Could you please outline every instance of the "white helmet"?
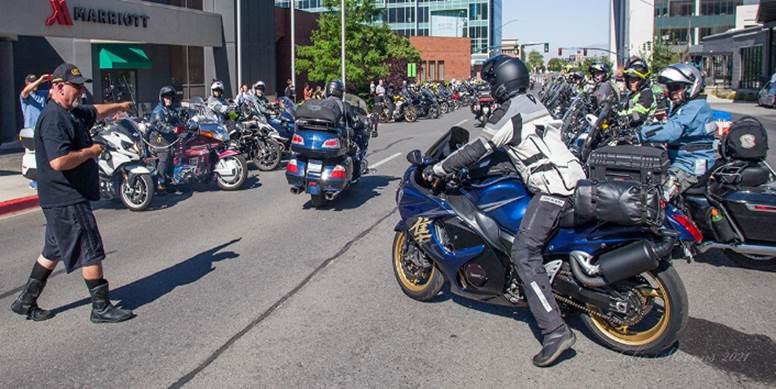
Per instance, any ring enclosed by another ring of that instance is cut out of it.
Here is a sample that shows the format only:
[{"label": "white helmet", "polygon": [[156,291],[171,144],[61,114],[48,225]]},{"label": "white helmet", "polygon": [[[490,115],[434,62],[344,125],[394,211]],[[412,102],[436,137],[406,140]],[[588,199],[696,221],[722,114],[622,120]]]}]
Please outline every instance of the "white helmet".
[{"label": "white helmet", "polygon": [[253,89],[259,89],[259,88],[263,91],[265,91],[266,87],[265,83],[263,81],[259,81],[255,83],[252,85]]},{"label": "white helmet", "polygon": [[222,81],[215,80],[211,85],[211,92],[217,89],[222,91],[223,93],[224,89],[224,85]]},{"label": "white helmet", "polygon": [[658,82],[665,84],[679,83],[687,85],[686,98],[691,99],[697,97],[703,87],[704,82],[703,77],[699,69],[691,65],[685,64],[674,64],[667,67],[661,71],[658,77]]}]

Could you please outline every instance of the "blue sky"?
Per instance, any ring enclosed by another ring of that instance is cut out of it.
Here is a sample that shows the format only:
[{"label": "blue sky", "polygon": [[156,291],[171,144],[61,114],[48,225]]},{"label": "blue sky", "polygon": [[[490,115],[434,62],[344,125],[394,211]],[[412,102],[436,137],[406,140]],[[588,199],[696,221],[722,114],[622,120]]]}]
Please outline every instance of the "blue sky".
[{"label": "blue sky", "polygon": [[[550,45],[550,53],[544,56],[548,58],[557,56],[557,47],[608,47],[609,35],[609,0],[502,0],[502,23],[506,23],[512,19],[516,19],[520,21],[510,23],[503,28],[503,38],[516,38],[523,42],[541,42],[548,41]],[[527,50],[535,49],[541,52],[544,47],[536,46]]]}]

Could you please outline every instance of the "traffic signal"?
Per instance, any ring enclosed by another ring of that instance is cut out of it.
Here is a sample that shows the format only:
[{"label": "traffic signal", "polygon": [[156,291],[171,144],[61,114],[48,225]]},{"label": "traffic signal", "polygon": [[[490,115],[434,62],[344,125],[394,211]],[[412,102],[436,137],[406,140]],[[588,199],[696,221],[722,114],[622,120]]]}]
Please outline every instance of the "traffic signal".
[{"label": "traffic signal", "polygon": [[549,51],[549,45],[548,43],[544,43],[544,53],[548,53]]},{"label": "traffic signal", "polygon": [[558,56],[561,57],[562,55],[562,48],[558,48]]}]

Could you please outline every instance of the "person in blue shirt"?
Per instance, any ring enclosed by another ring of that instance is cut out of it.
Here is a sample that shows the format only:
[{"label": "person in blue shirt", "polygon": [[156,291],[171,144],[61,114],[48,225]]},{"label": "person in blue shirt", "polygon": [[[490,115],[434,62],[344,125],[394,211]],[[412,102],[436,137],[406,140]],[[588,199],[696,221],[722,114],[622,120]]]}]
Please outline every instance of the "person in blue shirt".
[{"label": "person in blue shirt", "polygon": [[[34,128],[47,100],[49,92],[49,88],[40,88],[50,80],[51,76],[48,74],[44,74],[37,78],[34,74],[30,74],[25,77],[25,85],[20,94],[20,102],[23,115],[24,124],[24,128]],[[37,182],[32,179],[29,185],[31,189],[37,189]]]},{"label": "person in blue shirt", "polygon": [[675,64],[667,67],[659,73],[658,81],[666,86],[671,102],[671,108],[668,120],[665,123],[642,127],[640,133],[642,141],[667,144],[671,164],[667,181],[664,186],[669,199],[697,184],[716,161],[715,140],[714,134],[716,127],[713,122],[712,110],[705,99],[699,97],[703,84],[703,76],[696,67],[686,64]]}]

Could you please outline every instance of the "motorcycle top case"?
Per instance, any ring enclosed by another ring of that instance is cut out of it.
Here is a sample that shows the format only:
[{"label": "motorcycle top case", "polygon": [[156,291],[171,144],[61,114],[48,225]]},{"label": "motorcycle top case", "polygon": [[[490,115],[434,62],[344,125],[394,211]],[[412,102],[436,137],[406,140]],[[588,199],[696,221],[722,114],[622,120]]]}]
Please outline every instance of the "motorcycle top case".
[{"label": "motorcycle top case", "polygon": [[746,116],[732,123],[728,132],[723,138],[720,150],[721,155],[727,160],[735,160],[758,161],[763,159],[767,156],[768,146],[767,133],[762,123],[754,117]]},{"label": "motorcycle top case", "polygon": [[302,127],[298,127],[295,132],[292,140],[291,149],[294,152],[310,158],[329,159],[343,156],[347,154],[348,150],[348,138],[344,130],[340,129],[335,129],[323,131],[321,130]]},{"label": "motorcycle top case", "polygon": [[660,203],[660,187],[655,185],[644,185],[636,181],[609,181],[579,180],[575,194],[575,220],[580,223],[594,220],[628,226],[653,226],[660,225],[664,216]]},{"label": "motorcycle top case", "polygon": [[620,145],[602,147],[593,151],[588,158],[589,177],[598,181],[614,180],[619,181],[635,181],[644,184],[661,184],[670,165],[670,161],[667,152],[659,148],[642,146]]},{"label": "motorcycle top case", "polygon": [[331,99],[324,100],[306,100],[296,111],[296,118],[301,126],[305,122],[321,122],[335,125],[342,120],[344,113],[344,104]]}]

